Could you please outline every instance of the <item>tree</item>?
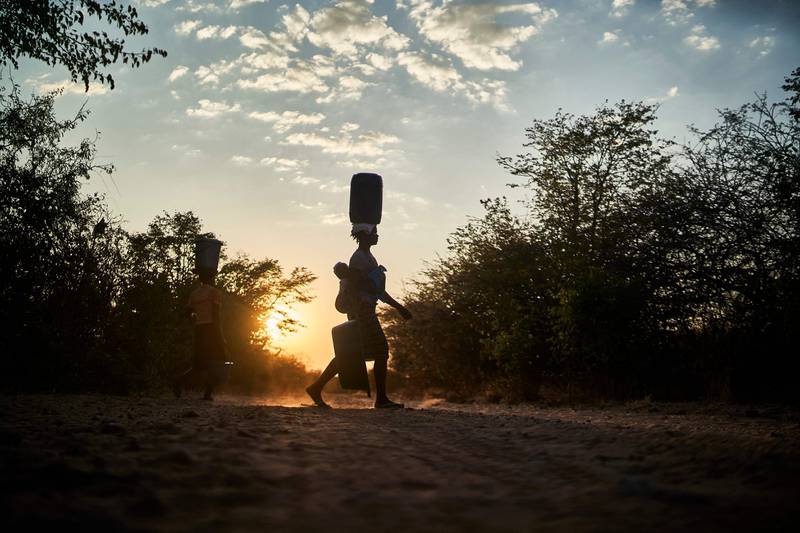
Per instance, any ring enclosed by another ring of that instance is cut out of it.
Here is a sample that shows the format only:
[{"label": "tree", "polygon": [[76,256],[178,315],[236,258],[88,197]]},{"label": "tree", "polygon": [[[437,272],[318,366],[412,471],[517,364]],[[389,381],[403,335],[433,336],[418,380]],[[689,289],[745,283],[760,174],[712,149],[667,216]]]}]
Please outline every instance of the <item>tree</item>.
[{"label": "tree", "polygon": [[[143,49],[137,52],[126,50],[124,37],[148,34],[148,27],[138,17],[136,9],[111,0],[0,0],[0,66],[10,64],[17,69],[20,57],[28,57],[42,61],[51,66],[61,64],[69,70],[72,81],[82,80],[88,92],[90,79],[107,84],[113,89],[115,85],[112,75],[104,71],[104,67],[114,64],[120,59],[134,68],[148,62],[155,54],[166,58],[167,52],[158,48]],[[90,30],[91,21],[95,16],[99,24],[109,24],[110,30]],[[117,32],[117,36],[111,35],[108,31]]]},{"label": "tree", "polygon": [[527,142],[522,145],[530,150],[514,157],[500,156],[497,162],[511,174],[526,179],[521,185],[530,189],[534,195],[529,207],[542,235],[554,250],[563,250],[562,258],[566,261],[579,261],[598,266],[620,259],[620,251],[640,237],[641,230],[634,219],[625,219],[631,212],[632,203],[638,192],[650,186],[660,174],[669,168],[670,158],[667,151],[671,143],[658,138],[654,126],[656,106],[622,101],[612,106],[602,105],[590,116],[577,116],[559,110],[551,120],[534,120],[533,125],[525,130]]},{"label": "tree", "polygon": [[[156,217],[143,232],[129,234],[125,256],[121,295],[116,311],[117,351],[124,354],[139,381],[135,388],[167,382],[170,376],[190,363],[192,346],[191,324],[186,314],[187,297],[197,281],[194,272],[194,244],[199,237],[215,237],[212,233],[202,232],[202,221],[192,212],[164,213]],[[287,276],[277,259],[254,260],[244,254],[229,260],[225,255],[223,246],[217,284],[225,293],[223,304],[223,328],[230,356],[235,363],[230,385],[251,391],[263,386],[273,349],[266,325],[267,317],[277,318],[276,325],[281,330],[292,331],[301,325],[286,312],[293,304],[309,302],[308,286],[316,277],[305,268],[295,268]]]},{"label": "tree", "polygon": [[0,88],[0,247],[4,251],[0,256],[0,321],[4,329],[0,344],[0,351],[8,355],[9,367],[2,380],[11,385],[37,383],[41,386],[73,385],[88,377],[78,371],[96,355],[103,342],[111,306],[117,290],[122,235],[98,195],[85,196],[80,193],[80,184],[95,172],[110,173],[113,167],[94,163],[95,141],[85,138],[75,146],[63,146],[63,138],[86,118],[87,113],[83,108],[71,119],[57,120],[54,111],[55,92],[33,97],[27,101],[20,98],[18,87]]}]

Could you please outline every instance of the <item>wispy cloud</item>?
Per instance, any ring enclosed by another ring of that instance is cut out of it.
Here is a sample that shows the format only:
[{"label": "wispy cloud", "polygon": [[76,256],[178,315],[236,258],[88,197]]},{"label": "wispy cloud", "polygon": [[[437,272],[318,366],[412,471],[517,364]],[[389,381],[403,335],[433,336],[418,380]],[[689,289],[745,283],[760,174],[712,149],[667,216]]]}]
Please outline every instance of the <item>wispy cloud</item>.
[{"label": "wispy cloud", "polygon": [[235,155],[231,157],[231,161],[234,165],[239,166],[249,166],[254,162],[253,158],[246,156],[239,155]]},{"label": "wispy cloud", "polygon": [[194,109],[190,108],[186,110],[186,114],[191,117],[207,119],[214,118],[226,114],[238,112],[241,108],[239,103],[231,105],[224,102],[216,102],[205,99],[198,100],[198,107]]},{"label": "wispy cloud", "polygon": [[254,4],[266,3],[267,0],[230,0],[228,4],[229,9],[233,10],[237,10],[243,7]]},{"label": "wispy cloud", "polygon": [[345,100],[359,100],[365,88],[375,84],[371,84],[353,76],[341,76],[338,81],[338,85],[325,95],[317,98],[317,103],[327,103]]},{"label": "wispy cloud", "polygon": [[626,16],[628,13],[630,8],[635,4],[635,0],[613,0],[611,12],[610,11],[609,16],[619,18]]},{"label": "wispy cloud", "polygon": [[661,14],[669,24],[674,25],[687,23],[694,18],[695,14],[692,7],[713,7],[717,0],[661,0]]},{"label": "wispy cloud", "polygon": [[343,213],[330,213],[322,216],[321,219],[321,223],[328,225],[344,225],[348,224],[349,220],[347,215]]},{"label": "wispy cloud", "polygon": [[329,88],[325,82],[312,67],[302,62],[296,62],[291,68],[287,68],[282,71],[270,72],[260,75],[253,79],[241,79],[236,82],[237,86],[242,89],[260,90],[266,92],[277,92],[286,91],[302,93],[317,92],[327,92]]},{"label": "wispy cloud", "polygon": [[104,95],[110,92],[107,86],[93,83],[90,83],[88,91],[83,83],[76,83],[69,80],[53,81],[47,81],[47,76],[39,78],[24,80],[28,83],[35,87],[39,92],[43,93],[55,91],[61,91],[61,95],[71,94],[92,96],[97,95]]},{"label": "wispy cloud", "polygon": [[672,99],[679,96],[679,91],[678,86],[673,86],[669,88],[665,95],[657,97],[650,97],[645,100],[648,103],[662,103]]},{"label": "wispy cloud", "polygon": [[215,38],[224,40],[229,38],[235,34],[238,29],[236,26],[232,25],[225,27],[210,25],[202,28],[196,31],[195,35],[198,40],[203,40]]},{"label": "wispy cloud", "polygon": [[771,51],[775,44],[775,38],[771,36],[761,36],[763,37],[758,37],[750,41],[748,45],[749,47],[758,51],[759,55],[763,56],[768,55]]},{"label": "wispy cloud", "polygon": [[298,125],[315,125],[320,123],[325,119],[325,115],[321,113],[314,113],[306,114],[296,111],[285,111],[280,114],[272,111],[266,112],[259,112],[255,111],[248,114],[250,118],[264,122],[273,123],[273,129],[279,133],[283,133]]},{"label": "wispy cloud", "polygon": [[309,162],[308,160],[300,160],[284,158],[270,157],[266,157],[260,160],[260,165],[273,167],[276,171],[281,172],[293,171],[308,166]]},{"label": "wispy cloud", "polygon": [[294,183],[303,186],[307,186],[314,185],[320,183],[320,180],[316,178],[303,176],[297,176],[292,179],[292,183]]},{"label": "wispy cloud", "polygon": [[384,155],[387,151],[387,146],[399,143],[401,139],[392,135],[376,132],[370,132],[354,137],[346,133],[338,136],[323,136],[316,133],[295,133],[288,135],[281,144],[314,147],[320,147],[323,153],[338,155],[372,157]]},{"label": "wispy cloud", "polygon": [[413,52],[401,53],[398,61],[414,79],[437,92],[449,91],[466,96],[471,102],[489,104],[501,110],[508,110],[506,83],[499,80],[465,81],[460,73],[450,64],[441,58],[433,56],[428,58],[419,53]]},{"label": "wispy cloud", "polygon": [[703,52],[715,50],[720,48],[719,40],[713,36],[706,35],[705,30],[707,29],[702,25],[696,25],[691,29],[691,34],[684,39],[684,42],[688,45]]},{"label": "wispy cloud", "polygon": [[[409,16],[415,21],[421,34],[428,40],[441,46],[449,53],[459,58],[467,67],[483,70],[497,69],[515,71],[522,67],[522,61],[513,59],[509,54],[512,49],[537,34],[543,25],[555,19],[558,15],[555,9],[543,9],[536,3],[503,4],[493,3],[477,3],[457,4],[444,1],[436,6],[432,1],[414,0]],[[503,26],[497,23],[497,17],[503,15],[511,15],[518,20],[524,20],[531,24],[520,26]]]},{"label": "wispy cloud", "polygon": [[174,68],[170,74],[168,78],[169,82],[173,82],[178,79],[185,75],[189,70],[189,68],[185,66],[181,65]]},{"label": "wispy cloud", "polygon": [[343,0],[330,7],[323,8],[314,13],[310,20],[310,29],[306,35],[309,41],[317,47],[331,49],[334,53],[347,56],[353,56],[357,54],[360,48],[366,45],[377,45],[388,50],[398,51],[406,48],[410,41],[407,37],[399,33],[388,25],[386,17],[378,17],[372,14],[369,8],[370,1],[350,0]]},{"label": "wispy cloud", "polygon": [[197,20],[188,20],[180,23],[174,26],[175,32],[179,35],[188,35],[190,34],[201,25],[201,21]]},{"label": "wispy cloud", "polygon": [[619,35],[615,32],[611,32],[607,31],[603,33],[602,39],[598,42],[601,44],[607,44],[617,42],[619,39]]}]

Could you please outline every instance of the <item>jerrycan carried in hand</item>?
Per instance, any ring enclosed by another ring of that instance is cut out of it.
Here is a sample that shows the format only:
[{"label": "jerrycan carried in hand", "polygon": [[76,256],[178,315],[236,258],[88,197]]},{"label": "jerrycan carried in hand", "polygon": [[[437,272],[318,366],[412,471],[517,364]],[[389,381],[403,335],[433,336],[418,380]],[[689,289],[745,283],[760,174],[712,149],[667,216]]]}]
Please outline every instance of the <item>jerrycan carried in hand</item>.
[{"label": "jerrycan carried in hand", "polygon": [[382,191],[383,185],[381,176],[373,173],[357,173],[352,176],[350,194],[349,217],[351,223],[360,223],[379,224],[381,220],[382,210]]},{"label": "jerrycan carried in hand", "polygon": [[213,271],[215,272],[218,270],[222,241],[216,239],[203,237],[199,238],[195,241],[195,265],[197,270]]},{"label": "jerrycan carried in hand", "polygon": [[361,334],[356,320],[350,320],[332,328],[332,336],[340,386],[344,389],[365,390],[370,397],[370,386],[362,347]]}]

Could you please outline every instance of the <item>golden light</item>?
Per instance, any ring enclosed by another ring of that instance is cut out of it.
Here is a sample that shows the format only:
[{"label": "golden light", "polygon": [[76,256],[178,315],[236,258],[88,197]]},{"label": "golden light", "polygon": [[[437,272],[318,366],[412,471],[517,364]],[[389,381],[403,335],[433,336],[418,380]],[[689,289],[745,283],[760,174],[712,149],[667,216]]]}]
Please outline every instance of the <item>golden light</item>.
[{"label": "golden light", "polygon": [[265,316],[261,317],[261,321],[264,332],[269,338],[272,345],[277,346],[282,346],[284,342],[288,340],[295,332],[280,329],[281,323],[287,319],[295,320],[299,320],[299,315],[297,311],[289,307],[283,306],[277,306],[274,310]]},{"label": "golden light", "polygon": [[278,325],[280,322],[281,318],[279,314],[275,312],[273,312],[268,315],[262,320],[264,329],[269,338],[274,342],[278,340],[282,335],[282,333]]}]

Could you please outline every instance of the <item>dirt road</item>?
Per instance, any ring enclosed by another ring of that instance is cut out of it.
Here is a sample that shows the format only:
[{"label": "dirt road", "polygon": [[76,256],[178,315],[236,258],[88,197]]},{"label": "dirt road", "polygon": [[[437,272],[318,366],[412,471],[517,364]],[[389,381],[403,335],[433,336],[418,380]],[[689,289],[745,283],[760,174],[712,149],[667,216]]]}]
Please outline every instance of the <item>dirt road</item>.
[{"label": "dirt road", "polygon": [[111,531],[454,531],[698,531],[793,530],[800,515],[800,424],[796,415],[782,410],[687,407],[654,404],[601,409],[459,406],[434,401],[412,403],[414,410],[390,411],[368,410],[366,400],[347,395],[332,401],[341,408],[330,411],[296,407],[298,401],[225,398],[211,404],[202,401],[98,396],[0,396],[0,437],[3,531],[31,530],[40,525]]}]

